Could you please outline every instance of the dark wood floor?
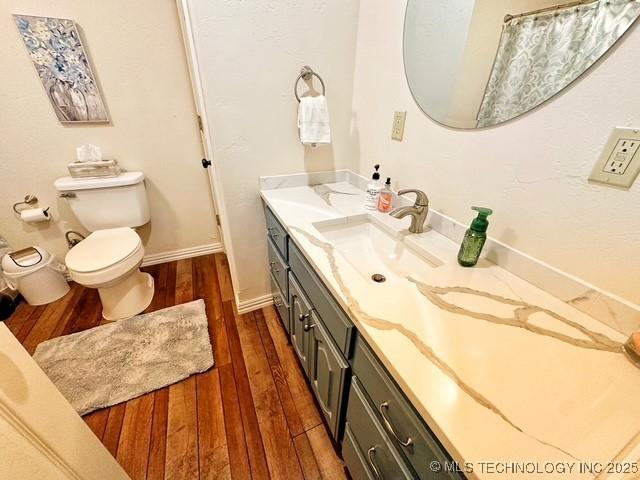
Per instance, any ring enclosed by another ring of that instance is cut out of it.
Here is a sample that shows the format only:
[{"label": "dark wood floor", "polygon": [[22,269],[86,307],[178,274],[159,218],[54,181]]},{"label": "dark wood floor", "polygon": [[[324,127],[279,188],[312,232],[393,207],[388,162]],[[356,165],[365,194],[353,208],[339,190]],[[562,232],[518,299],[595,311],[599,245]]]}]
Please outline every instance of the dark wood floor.
[{"label": "dark wood floor", "polygon": [[[223,253],[144,268],[155,277],[156,290],[149,312],[200,298],[205,299],[216,366],[211,370],[121,404],[92,413],[84,417],[88,425],[133,479],[298,479],[332,479],[345,477],[342,461],[336,455],[302,372],[273,307],[238,316],[235,310],[227,261]],[[73,285],[71,291],[62,299],[46,306],[34,307],[22,303],[6,324],[30,353],[44,340],[88,329],[103,323],[97,291]]]}]

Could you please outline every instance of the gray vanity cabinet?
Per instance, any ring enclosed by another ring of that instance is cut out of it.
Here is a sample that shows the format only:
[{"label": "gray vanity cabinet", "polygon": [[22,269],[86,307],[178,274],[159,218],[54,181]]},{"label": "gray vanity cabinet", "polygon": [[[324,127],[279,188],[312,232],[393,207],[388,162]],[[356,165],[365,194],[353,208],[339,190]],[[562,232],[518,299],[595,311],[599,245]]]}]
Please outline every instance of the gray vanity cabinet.
[{"label": "gray vanity cabinet", "polygon": [[302,365],[328,426],[337,440],[340,429],[341,408],[345,382],[349,369],[349,365],[335,345],[322,320],[291,272],[289,276],[290,328],[291,343]]},{"label": "gray vanity cabinet", "polygon": [[314,393],[329,426],[334,435],[339,431],[339,423],[346,374],[349,369],[349,365],[337,349],[318,316],[312,311],[311,316],[311,322],[304,327],[309,330],[308,347],[308,376]]},{"label": "gray vanity cabinet", "polygon": [[350,469],[366,471],[368,476],[378,479],[411,479],[415,476],[392,444],[388,436],[376,419],[376,416],[367,399],[365,394],[356,378],[353,378],[350,389],[346,419],[346,430],[351,436],[349,448],[353,448],[355,452],[349,452],[350,459],[345,458]]},{"label": "gray vanity cabinet", "polygon": [[271,289],[273,301],[279,316],[286,331],[290,334],[289,292],[288,277],[289,266],[287,246],[288,236],[285,229],[281,226],[271,211],[265,208],[265,215],[267,235],[267,247],[271,285]]},{"label": "gray vanity cabinet", "polygon": [[280,256],[272,242],[268,242],[268,254],[270,270],[272,277],[276,282],[281,293],[286,297],[288,297],[288,293],[287,274],[289,269],[285,260]]},{"label": "gray vanity cabinet", "polygon": [[308,334],[305,330],[306,321],[311,321],[312,308],[305,295],[291,273],[289,275],[289,283],[290,325],[290,337],[291,343],[306,373],[308,369]]},{"label": "gray vanity cabinet", "polygon": [[301,364],[334,439],[338,442],[341,434],[345,391],[345,385],[350,374],[350,365],[345,357],[351,350],[353,325],[331,296],[295,244],[289,239],[286,231],[269,209],[265,207],[265,215],[268,240],[268,254],[274,302],[290,338],[291,344]]},{"label": "gray vanity cabinet", "polygon": [[285,261],[288,260],[287,242],[288,236],[284,228],[276,218],[274,214],[267,208],[265,208],[265,219],[268,237],[276,247]]},{"label": "gray vanity cabinet", "polygon": [[307,259],[269,209],[265,208],[268,238],[268,247],[274,302],[329,428],[336,442],[341,445],[343,458],[354,480],[367,479],[404,479],[408,478],[462,480],[464,475],[445,471],[435,474],[429,469],[430,462],[436,461],[441,465],[452,462],[449,455],[395,382],[322,281]]},{"label": "gray vanity cabinet", "polygon": [[[431,462],[436,462],[440,465],[451,464],[451,459],[430,430],[424,423],[384,368],[361,336],[357,336],[355,344],[354,355],[352,362],[354,379],[349,397],[349,412],[352,408],[353,389],[357,390],[359,401],[364,401],[370,414],[370,422],[376,424],[388,442],[417,474],[418,478],[432,478],[434,474],[430,467]],[[441,471],[436,478],[444,480],[465,478],[455,472]],[[347,414],[347,422],[349,422],[349,413]]]},{"label": "gray vanity cabinet", "polygon": [[290,333],[290,319],[288,299],[281,291],[274,277],[271,275],[271,288],[273,301],[279,316],[285,329],[288,334]]}]

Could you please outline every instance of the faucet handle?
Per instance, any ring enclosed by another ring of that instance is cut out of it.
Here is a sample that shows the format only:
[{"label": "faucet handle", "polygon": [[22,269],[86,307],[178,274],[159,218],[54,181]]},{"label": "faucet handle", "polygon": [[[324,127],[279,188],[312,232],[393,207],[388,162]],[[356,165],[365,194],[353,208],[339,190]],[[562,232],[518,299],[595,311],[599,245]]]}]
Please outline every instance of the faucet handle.
[{"label": "faucet handle", "polygon": [[423,191],[415,189],[404,189],[397,192],[398,195],[403,195],[409,193],[413,193],[416,195],[415,206],[428,207],[429,205],[429,200],[427,196]]}]

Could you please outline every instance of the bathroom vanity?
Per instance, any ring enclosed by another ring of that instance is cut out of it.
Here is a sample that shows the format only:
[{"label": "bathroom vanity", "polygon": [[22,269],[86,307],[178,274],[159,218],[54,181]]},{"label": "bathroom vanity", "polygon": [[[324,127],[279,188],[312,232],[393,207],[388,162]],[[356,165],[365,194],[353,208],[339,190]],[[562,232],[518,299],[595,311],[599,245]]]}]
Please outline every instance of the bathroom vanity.
[{"label": "bathroom vanity", "polygon": [[[640,372],[619,351],[625,336],[485,259],[470,270],[456,265],[457,244],[433,229],[419,235],[407,234],[405,222],[363,208],[364,194],[353,175],[331,175],[325,183],[314,185],[305,175],[263,179],[261,193],[265,208],[269,262],[274,303],[334,439],[353,478],[389,479],[410,478],[539,478],[540,469],[555,469],[544,478],[594,478],[579,462],[612,462],[631,471],[640,456],[640,418],[635,399],[640,398]],[[503,476],[509,467],[514,475]]]},{"label": "bathroom vanity", "polygon": [[[430,462],[437,461],[443,464],[452,460],[427,425],[421,420],[365,341],[315,272],[299,248],[269,207],[265,207],[270,268],[274,302],[285,330],[289,333],[292,344],[335,441],[342,444],[342,454],[353,478],[413,478],[413,470],[422,478],[429,478],[428,470]],[[454,474],[444,478],[460,478]]]}]

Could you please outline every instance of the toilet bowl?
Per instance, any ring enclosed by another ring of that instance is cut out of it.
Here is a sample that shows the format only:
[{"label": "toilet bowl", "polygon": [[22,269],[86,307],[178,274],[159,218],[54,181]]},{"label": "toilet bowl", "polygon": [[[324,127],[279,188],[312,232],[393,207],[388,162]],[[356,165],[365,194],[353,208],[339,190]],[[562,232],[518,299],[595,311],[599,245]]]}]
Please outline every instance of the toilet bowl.
[{"label": "toilet bowl", "polygon": [[150,275],[139,270],[144,254],[144,248],[138,235],[131,227],[96,230],[71,249],[66,256],[65,262],[72,280],[83,286],[98,289],[103,308],[102,316],[107,320],[119,320],[131,317],[145,310],[151,303],[154,291],[154,280]]},{"label": "toilet bowl", "polygon": [[125,319],[140,313],[148,307],[152,300],[154,288],[153,277],[139,270],[144,254],[144,248],[140,238],[134,229],[150,222],[150,212],[143,172],[129,171],[114,177],[101,177],[81,178],[63,177],[56,180],[53,184],[85,229],[92,233],[70,250],[65,259],[71,278],[79,284],[92,288],[97,288],[103,305],[103,317],[108,320]]}]

